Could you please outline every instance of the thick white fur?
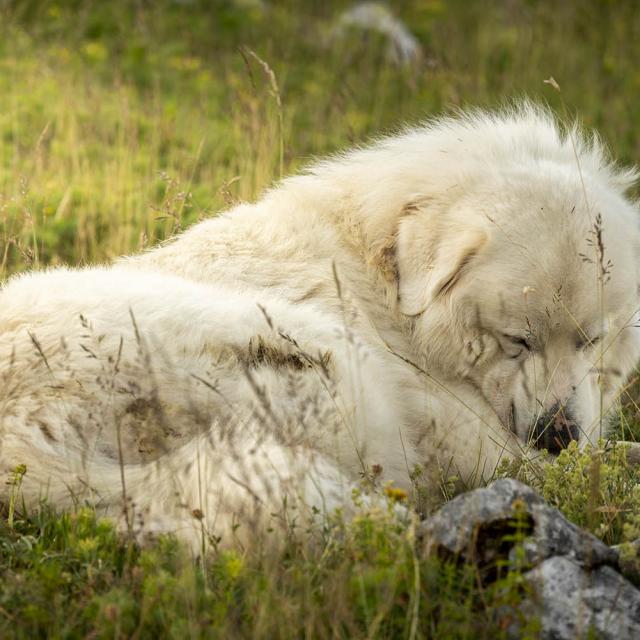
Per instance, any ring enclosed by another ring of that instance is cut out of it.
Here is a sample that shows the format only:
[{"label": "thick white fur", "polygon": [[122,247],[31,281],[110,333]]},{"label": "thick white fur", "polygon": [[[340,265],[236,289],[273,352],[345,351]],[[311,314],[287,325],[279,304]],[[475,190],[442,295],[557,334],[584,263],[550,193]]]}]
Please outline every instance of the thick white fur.
[{"label": "thick white fur", "polygon": [[[413,469],[422,467],[435,499],[439,474],[454,474],[473,484],[489,478],[502,458],[523,455],[530,424],[558,403],[571,408],[584,443],[597,438],[605,413],[640,355],[637,321],[640,238],[636,207],[624,194],[637,176],[612,165],[596,139],[587,140],[576,128],[564,136],[549,113],[528,105],[500,113],[477,112],[439,120],[316,165],[277,186],[256,204],[242,205],[195,226],[163,246],[108,267],[31,273],[11,279],[0,292],[0,464],[5,475],[22,462],[28,467],[22,488],[30,501],[45,494],[58,505],[89,497],[106,512],[140,531],[175,531],[195,541],[203,532],[228,539],[236,532],[254,533],[241,518],[266,518],[285,503],[327,511],[350,506],[351,489],[364,475],[410,491]],[[526,336],[529,351],[505,336]]]}]

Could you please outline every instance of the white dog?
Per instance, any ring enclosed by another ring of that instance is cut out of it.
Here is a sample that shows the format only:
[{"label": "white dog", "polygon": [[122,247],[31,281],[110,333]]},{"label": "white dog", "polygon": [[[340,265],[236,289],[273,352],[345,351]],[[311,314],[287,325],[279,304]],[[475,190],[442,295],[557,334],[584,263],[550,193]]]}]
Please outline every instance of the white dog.
[{"label": "white dog", "polygon": [[0,461],[4,475],[22,463],[28,468],[21,487],[29,501],[45,495],[57,505],[86,497],[137,531],[174,531],[193,539],[203,533],[228,537],[243,517],[271,515],[285,502],[325,511],[349,506],[351,490],[362,478],[410,491],[413,472],[419,466],[435,497],[441,473],[477,483],[490,478],[501,459],[544,447],[554,453],[573,439],[591,443],[601,435],[605,415],[640,355],[638,311],[640,238],[637,207],[625,195],[637,174],[611,164],[599,142],[573,129],[564,134],[548,112],[527,105],[497,114],[477,112],[439,120],[315,165],[276,187],[256,204],[243,205],[199,224],[163,246],[110,267],[32,273],[11,279],[0,293]]}]

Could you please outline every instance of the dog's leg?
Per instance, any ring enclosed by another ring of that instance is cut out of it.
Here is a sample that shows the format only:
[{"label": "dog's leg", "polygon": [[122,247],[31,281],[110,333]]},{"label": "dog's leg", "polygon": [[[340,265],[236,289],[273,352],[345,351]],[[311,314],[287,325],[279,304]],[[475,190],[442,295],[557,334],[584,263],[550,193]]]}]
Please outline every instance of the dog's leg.
[{"label": "dog's leg", "polygon": [[139,539],[164,533],[175,533],[198,553],[213,540],[227,544],[234,540],[254,540],[271,530],[282,530],[296,520],[296,527],[303,527],[332,513],[337,509],[348,510],[353,508],[352,493],[356,481],[343,475],[331,461],[308,448],[284,446],[276,442],[237,438],[232,446],[224,442],[212,443],[210,434],[197,437],[182,448],[163,457],[156,462],[103,469],[100,483],[110,485],[110,494],[104,486],[99,507],[118,520],[119,528],[130,531]]}]

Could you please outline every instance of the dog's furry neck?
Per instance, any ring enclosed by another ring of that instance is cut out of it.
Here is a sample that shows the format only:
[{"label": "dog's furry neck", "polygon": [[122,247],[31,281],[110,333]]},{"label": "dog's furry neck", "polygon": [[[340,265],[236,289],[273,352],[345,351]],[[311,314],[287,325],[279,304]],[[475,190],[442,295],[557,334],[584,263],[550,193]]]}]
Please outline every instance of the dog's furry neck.
[{"label": "dog's furry neck", "polygon": [[[574,166],[578,157],[583,176],[605,176],[623,190],[637,177],[633,170],[622,170],[611,164],[598,141],[575,135],[573,139],[561,133],[551,114],[527,104],[497,116],[475,112],[456,119],[442,119],[355,151],[311,166],[306,172],[282,181],[255,205],[244,204],[200,224],[168,244],[129,262],[212,283],[232,283],[256,290],[274,291],[294,302],[313,300],[324,306],[336,304],[336,288],[332,271],[333,264],[349,278],[344,287],[363,301],[377,300],[377,305],[363,304],[368,309],[376,308],[377,317],[370,319],[373,325],[408,329],[409,323],[398,311],[398,276],[396,266],[396,243],[399,224],[403,217],[419,211],[434,219],[456,199],[463,184],[467,191],[474,182],[482,182],[496,165],[511,168],[523,163],[526,167],[541,162]],[[206,260],[191,261],[189,256],[206,256]],[[275,270],[273,264],[288,264],[287,268]]]}]

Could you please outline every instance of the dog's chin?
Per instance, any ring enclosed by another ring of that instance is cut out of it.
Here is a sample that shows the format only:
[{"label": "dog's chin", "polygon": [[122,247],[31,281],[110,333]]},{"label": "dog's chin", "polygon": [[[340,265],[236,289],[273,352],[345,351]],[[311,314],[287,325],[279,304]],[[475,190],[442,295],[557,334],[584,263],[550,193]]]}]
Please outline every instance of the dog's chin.
[{"label": "dog's chin", "polygon": [[[518,412],[515,403],[512,401],[508,403],[507,410],[497,414],[503,427],[515,435],[524,447],[530,447],[533,449],[539,449],[532,440],[531,435],[532,429],[536,419],[536,416],[531,416],[530,420],[518,423],[518,419],[523,417]],[[558,454],[557,448],[551,448],[553,449],[546,452],[554,457]]]}]

